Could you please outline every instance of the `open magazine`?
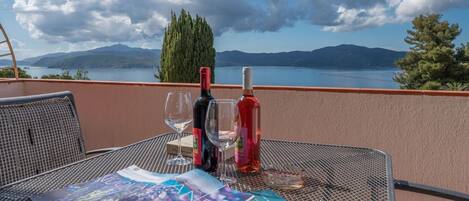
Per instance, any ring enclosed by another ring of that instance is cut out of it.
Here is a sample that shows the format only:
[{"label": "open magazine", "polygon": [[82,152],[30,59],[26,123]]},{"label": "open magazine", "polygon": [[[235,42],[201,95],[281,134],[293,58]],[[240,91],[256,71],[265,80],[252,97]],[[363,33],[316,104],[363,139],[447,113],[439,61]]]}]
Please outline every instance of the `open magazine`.
[{"label": "open magazine", "polygon": [[203,200],[204,201],[229,200],[246,201],[255,198],[252,194],[240,192],[226,187],[214,177],[201,170],[195,169],[179,175],[171,174],[160,174],[147,171],[135,166],[131,166],[122,170],[84,183],[68,186],[65,188],[37,195],[31,198],[33,200],[43,201],[48,200],[60,200],[64,201],[75,200],[136,200],[170,200],[193,201]]}]

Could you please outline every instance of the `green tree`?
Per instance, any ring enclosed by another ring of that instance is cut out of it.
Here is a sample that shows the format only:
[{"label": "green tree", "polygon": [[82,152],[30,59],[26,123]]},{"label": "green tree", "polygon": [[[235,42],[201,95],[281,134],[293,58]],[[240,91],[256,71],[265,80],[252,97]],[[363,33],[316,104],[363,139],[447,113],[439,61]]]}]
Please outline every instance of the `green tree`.
[{"label": "green tree", "polygon": [[41,76],[41,79],[58,79],[69,80],[73,80],[73,77],[71,76],[69,71],[65,69],[64,68],[61,74],[49,74]]},{"label": "green tree", "polygon": [[88,72],[84,70],[78,68],[76,74],[72,76],[68,70],[64,69],[63,70],[61,74],[50,74],[41,76],[41,79],[53,79],[72,80],[89,80],[88,75],[87,77]]},{"label": "green tree", "polygon": [[458,82],[452,82],[448,83],[444,86],[441,88],[445,90],[456,91],[464,91],[469,89],[469,84],[466,83],[466,84]]},{"label": "green tree", "polygon": [[[465,45],[463,44],[462,43],[461,47],[457,48],[456,54],[456,58],[459,62],[460,65],[463,70],[469,68],[469,43],[468,41]],[[465,79],[468,80],[469,80],[467,73]]]},{"label": "green tree", "polygon": [[424,83],[419,89],[426,90],[439,90],[443,88],[443,86],[438,82],[430,81],[428,81]]},{"label": "green tree", "polygon": [[462,32],[457,24],[450,24],[446,21],[441,21],[441,15],[435,14],[430,15],[421,15],[415,18],[412,22],[413,25],[412,30],[407,31],[408,35],[404,41],[411,46],[410,50],[405,57],[396,62],[397,66],[403,70],[402,72],[397,74],[393,79],[400,84],[402,89],[440,89],[449,83],[467,83],[469,80],[469,50],[466,45],[455,50],[453,42],[456,37]]},{"label": "green tree", "polygon": [[[13,67],[3,67],[5,68],[0,68],[0,78],[15,78],[15,75]],[[18,68],[18,72],[19,78],[31,78],[31,76],[25,71],[19,67]]]},{"label": "green tree", "polygon": [[90,80],[88,76],[88,71],[80,69],[81,68],[78,68],[76,73],[75,74],[73,78],[75,80]]},{"label": "green tree", "polygon": [[191,83],[198,82],[199,78],[199,67],[204,66],[211,67],[212,75],[212,80],[214,80],[215,56],[215,50],[213,46],[213,34],[211,28],[204,18],[197,16],[194,20],[190,14],[183,9],[178,17],[172,12],[171,17],[171,21],[165,30],[160,61],[159,75],[158,76],[161,82],[187,82]]}]

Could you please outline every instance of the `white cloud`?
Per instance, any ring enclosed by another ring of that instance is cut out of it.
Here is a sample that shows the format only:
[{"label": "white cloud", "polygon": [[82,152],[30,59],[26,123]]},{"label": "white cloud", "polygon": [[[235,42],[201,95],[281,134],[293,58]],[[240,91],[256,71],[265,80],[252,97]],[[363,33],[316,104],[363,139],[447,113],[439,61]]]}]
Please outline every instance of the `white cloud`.
[{"label": "white cloud", "polygon": [[393,22],[393,19],[388,17],[387,12],[389,10],[380,4],[378,4],[373,7],[368,9],[358,9],[354,8],[348,9],[340,5],[337,10],[338,15],[335,21],[336,25],[330,26],[324,26],[322,30],[335,32],[350,31],[365,28],[365,27],[380,26],[384,25],[384,24]]},{"label": "white cloud", "polygon": [[77,1],[37,1],[17,0],[13,6],[16,13],[16,18],[19,23],[30,32],[33,38],[40,38],[52,42],[59,42],[66,41],[70,42],[91,41],[105,41],[120,42],[137,40],[148,37],[152,37],[156,33],[160,33],[163,29],[167,22],[158,15],[153,15],[147,16],[142,13],[141,19],[132,19],[132,14],[117,10],[121,6],[126,6],[122,2],[110,0],[102,1],[97,0]]},{"label": "white cloud", "polygon": [[255,1],[247,0],[142,0],[135,1],[129,0],[15,0],[13,8],[16,13],[16,20],[30,33],[33,38],[43,39],[50,42],[70,42],[74,43],[86,41],[113,42],[151,41],[162,36],[164,29],[169,21],[171,11],[178,11],[183,8],[187,10],[193,15],[197,14],[206,18],[211,25],[216,36],[228,31],[242,32],[247,31],[276,31],[284,27],[293,26],[298,20],[306,20],[312,24],[322,26],[324,31],[340,32],[345,31],[351,31],[393,23],[404,22],[419,14],[437,12],[442,12],[453,7],[469,7],[469,0],[259,0]]},{"label": "white cloud", "polygon": [[397,17],[404,20],[409,20],[419,14],[437,13],[441,12],[450,8],[461,7],[469,7],[469,0],[402,0],[397,6],[395,12]]},{"label": "white cloud", "polygon": [[169,20],[171,11],[177,12],[183,8],[187,10],[193,15],[198,14],[205,17],[212,27],[217,36],[228,30],[239,31],[275,31],[284,26],[293,25],[288,19],[294,15],[288,15],[289,9],[283,9],[283,5],[287,5],[285,0],[266,1],[265,5],[256,6],[248,0],[230,1],[208,0],[141,0],[137,1],[127,0],[91,0],[75,1],[53,0],[16,0],[12,7],[16,13],[16,18],[19,23],[30,32],[32,37],[54,42],[106,41],[122,42],[149,39],[161,36]]},{"label": "white cloud", "polygon": [[322,25],[324,31],[338,32],[351,31],[372,27],[381,26],[390,23],[400,23],[410,21],[416,16],[421,14],[440,13],[452,8],[465,8],[469,7],[469,0],[350,0],[346,1],[342,0],[317,0],[309,1],[305,0],[302,4],[309,8],[310,12],[306,17],[313,24]]},{"label": "white cloud", "polygon": [[13,48],[25,48],[26,46],[27,45],[23,42],[19,40],[15,39],[11,39],[11,41]]}]

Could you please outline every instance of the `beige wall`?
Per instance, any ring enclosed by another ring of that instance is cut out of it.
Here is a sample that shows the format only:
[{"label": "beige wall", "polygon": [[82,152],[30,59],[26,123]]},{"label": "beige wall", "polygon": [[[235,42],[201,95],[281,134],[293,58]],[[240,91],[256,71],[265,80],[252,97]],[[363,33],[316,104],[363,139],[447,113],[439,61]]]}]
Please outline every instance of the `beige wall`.
[{"label": "beige wall", "polygon": [[0,98],[6,97],[21,96],[24,94],[23,83],[22,81],[6,80],[1,80],[0,78]]},{"label": "beige wall", "polygon": [[[469,193],[469,93],[430,93],[419,91],[340,89],[273,87],[259,87],[255,92],[261,102],[263,137],[290,140],[297,140],[318,143],[337,144],[368,147],[380,149],[392,155],[394,177]],[[199,91],[196,85],[155,84],[135,83],[131,84],[99,82],[33,81],[24,81],[24,94],[27,95],[68,90],[74,93],[88,149],[111,146],[121,146],[165,132],[171,131],[163,124],[163,110],[166,93],[172,90],[191,90],[195,99]],[[213,93],[215,97],[236,98],[240,95],[240,88],[233,86],[215,86]],[[398,192],[397,196],[398,200],[417,200],[415,194]],[[21,86],[9,86],[10,89],[21,89]],[[431,198],[419,196],[423,201]],[[0,83],[0,93],[5,84]],[[6,90],[12,94],[11,90]]]}]

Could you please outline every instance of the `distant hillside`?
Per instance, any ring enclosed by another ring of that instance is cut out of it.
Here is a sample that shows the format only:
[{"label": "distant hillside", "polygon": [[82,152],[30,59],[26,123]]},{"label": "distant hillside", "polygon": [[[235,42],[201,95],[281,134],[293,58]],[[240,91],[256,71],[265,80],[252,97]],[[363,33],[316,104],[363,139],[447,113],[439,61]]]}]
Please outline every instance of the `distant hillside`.
[{"label": "distant hillside", "polygon": [[380,48],[370,48],[353,45],[340,45],[338,46],[321,48],[311,51],[298,51],[274,53],[247,53],[239,51],[228,51],[217,53],[217,66],[238,66],[242,65],[263,66],[290,66],[313,67],[319,67],[328,68],[332,67],[345,68],[359,68],[382,67],[389,67],[394,66],[394,62],[398,59],[403,57],[406,52],[396,51]]},{"label": "distant hillside", "polygon": [[[321,48],[311,51],[298,51],[274,53],[247,53],[239,51],[232,51],[218,52],[216,55],[216,66],[242,66],[246,65],[255,66],[294,66],[324,68],[356,69],[363,68],[390,67],[394,66],[394,61],[404,56],[405,52],[391,50],[379,48],[370,48],[353,45],[340,45],[338,46]],[[119,44],[85,51],[81,51],[66,53],[56,53],[25,59],[19,62],[24,65],[41,66],[59,68],[73,68],[84,67],[91,68],[110,67],[119,68],[136,67],[151,68],[159,65],[160,55],[161,51],[157,49],[132,48],[124,45]],[[0,60],[0,64],[5,61]]]},{"label": "distant hillside", "polygon": [[0,59],[0,67],[3,66],[7,66],[11,65],[11,60],[5,59]]},{"label": "distant hillside", "polygon": [[[8,59],[0,59],[0,67],[6,66],[10,66],[12,65],[12,61]],[[30,63],[23,61],[17,61],[17,65],[30,65]]]},{"label": "distant hillside", "polygon": [[58,53],[53,53],[42,55],[40,56],[27,58],[22,60],[23,62],[27,63],[32,64],[38,61],[43,58],[48,57],[58,57],[63,56],[68,54],[69,53],[60,52]]},{"label": "distant hillside", "polygon": [[57,68],[70,68],[87,67],[91,68],[110,67],[120,68],[133,67],[145,67],[149,68],[153,67],[159,63],[160,50],[145,49],[139,48],[133,48],[123,45],[118,44],[118,45],[103,47],[86,51],[82,51],[49,55],[42,56],[30,65],[36,66],[43,66]]}]

